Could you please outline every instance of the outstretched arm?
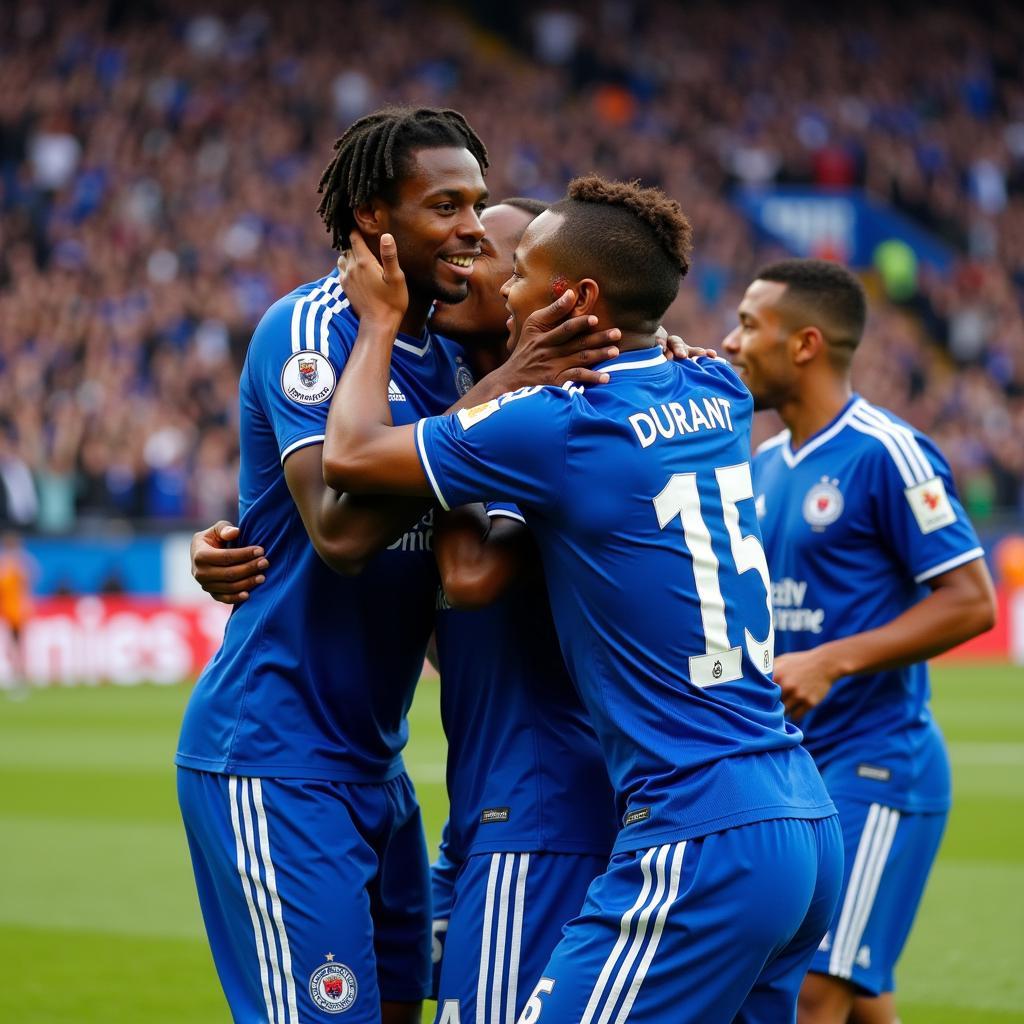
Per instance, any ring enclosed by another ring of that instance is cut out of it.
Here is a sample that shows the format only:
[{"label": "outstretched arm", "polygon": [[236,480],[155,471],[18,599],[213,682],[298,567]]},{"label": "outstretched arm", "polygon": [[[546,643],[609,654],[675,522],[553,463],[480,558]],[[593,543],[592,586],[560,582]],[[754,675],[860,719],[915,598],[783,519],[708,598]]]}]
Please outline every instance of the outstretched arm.
[{"label": "outstretched arm", "polygon": [[783,692],[783,700],[790,715],[799,718],[822,701],[835,681],[845,676],[869,673],[914,664],[944,652],[992,628],[995,620],[995,596],[991,578],[983,559],[979,558],[927,581],[933,592],[885,625],[862,633],[829,642],[809,651],[781,655],[775,660],[774,677]]}]

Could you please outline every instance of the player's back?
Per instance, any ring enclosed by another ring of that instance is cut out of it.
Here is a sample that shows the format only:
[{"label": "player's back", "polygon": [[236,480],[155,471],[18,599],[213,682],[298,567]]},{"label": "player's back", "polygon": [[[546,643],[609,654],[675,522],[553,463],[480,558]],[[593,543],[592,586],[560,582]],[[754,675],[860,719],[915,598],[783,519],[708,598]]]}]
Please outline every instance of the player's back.
[{"label": "player's back", "polygon": [[451,418],[428,421],[419,431],[419,454],[443,504],[483,498],[519,502],[541,550],[554,617],[566,663],[595,726],[625,822],[616,849],[640,849],[664,837],[685,838],[772,817],[827,815],[834,811],[810,758],[799,746],[800,732],[785,724],[778,689],[770,679],[773,646],[768,577],[755,516],[749,462],[750,396],[732,370],[720,361],[669,363],[657,348],[625,354],[604,365],[612,381],[595,389],[530,388]]},{"label": "player's back", "polygon": [[597,740],[562,659],[543,581],[524,578],[493,604],[474,610],[450,609],[440,593],[436,627],[441,686],[441,716],[449,742],[447,774],[450,808],[447,842],[450,853],[459,861],[476,852],[539,851],[608,855],[617,829],[613,795]]},{"label": "player's back", "polygon": [[[240,382],[240,530],[243,543],[262,545],[273,568],[246,602],[232,611],[222,646],[201,676],[185,716],[177,762],[186,767],[248,775],[378,781],[398,774],[407,731],[405,718],[432,625],[437,576],[430,545],[430,514],[387,550],[376,555],[357,577],[344,577],[330,570],[314,550],[286,482],[282,464],[294,450],[323,440],[329,400],[359,328],[334,274],[287,295],[267,312],[253,336]],[[397,424],[442,410],[455,400],[462,356],[445,340],[426,334],[420,339],[399,336],[392,365],[392,415]]]}]

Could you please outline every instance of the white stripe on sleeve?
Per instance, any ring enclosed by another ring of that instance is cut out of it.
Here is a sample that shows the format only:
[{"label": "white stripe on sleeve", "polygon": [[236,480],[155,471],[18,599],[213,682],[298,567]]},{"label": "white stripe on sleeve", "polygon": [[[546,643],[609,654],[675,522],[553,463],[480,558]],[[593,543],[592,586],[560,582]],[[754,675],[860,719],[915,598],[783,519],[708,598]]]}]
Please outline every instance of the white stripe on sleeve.
[{"label": "white stripe on sleeve", "polygon": [[424,420],[420,419],[416,425],[415,437],[418,450],[429,482],[443,510],[450,511],[449,506],[439,487],[428,457],[424,435]]}]

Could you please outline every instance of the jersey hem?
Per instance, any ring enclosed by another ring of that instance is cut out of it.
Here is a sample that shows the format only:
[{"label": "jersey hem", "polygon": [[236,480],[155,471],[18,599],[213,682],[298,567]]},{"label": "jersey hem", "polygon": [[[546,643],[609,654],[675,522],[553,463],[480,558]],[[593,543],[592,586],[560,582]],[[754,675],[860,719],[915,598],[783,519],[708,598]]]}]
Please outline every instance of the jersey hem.
[{"label": "jersey hem", "polygon": [[693,839],[762,821],[789,819],[815,820],[830,817],[838,813],[831,800],[826,803],[802,807],[795,807],[791,805],[772,805],[704,821],[690,825],[680,825],[655,831],[647,831],[630,836],[620,833],[613,847],[612,854],[651,848],[667,841],[677,841]]},{"label": "jersey hem", "polygon": [[611,843],[582,843],[566,841],[508,840],[502,841],[492,841],[471,843],[463,859],[476,855],[507,852],[512,853],[550,853],[592,856],[609,856],[611,851]]},{"label": "jersey hem", "polygon": [[317,765],[267,764],[255,764],[223,759],[210,759],[178,752],[174,759],[174,764],[179,767],[215,774],[237,775],[243,777],[308,779],[313,780],[376,784],[388,782],[405,773],[404,763],[400,758],[381,772],[340,771],[337,767],[326,767]]}]

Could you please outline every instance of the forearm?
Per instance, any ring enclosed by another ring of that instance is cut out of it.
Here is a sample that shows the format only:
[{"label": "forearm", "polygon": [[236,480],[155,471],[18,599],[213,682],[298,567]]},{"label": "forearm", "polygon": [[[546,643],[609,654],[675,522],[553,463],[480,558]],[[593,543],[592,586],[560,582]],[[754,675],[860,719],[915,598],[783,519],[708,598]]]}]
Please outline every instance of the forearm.
[{"label": "forearm", "polygon": [[479,607],[493,602],[522,574],[525,553],[528,547],[528,533],[521,523],[505,518],[489,519],[480,505],[463,507],[439,516],[435,537],[435,551],[444,590],[449,603],[456,607]]},{"label": "forearm", "polygon": [[380,495],[341,494],[325,486],[320,516],[322,533],[335,539],[336,558],[342,554],[349,573],[359,571],[368,559],[398,539],[416,524],[431,507],[430,499]]},{"label": "forearm", "polygon": [[951,588],[939,588],[884,626],[830,642],[817,650],[822,654],[827,653],[830,661],[835,667],[837,677],[867,673],[901,667],[923,661],[949,650],[991,627],[991,617],[988,605],[977,595]]},{"label": "forearm", "polygon": [[391,370],[391,358],[398,325],[360,321],[356,340],[332,400],[326,426],[323,450],[323,466],[325,483],[337,491],[345,491],[345,477],[359,474],[373,455],[373,442],[383,432],[393,428],[387,394]]}]

